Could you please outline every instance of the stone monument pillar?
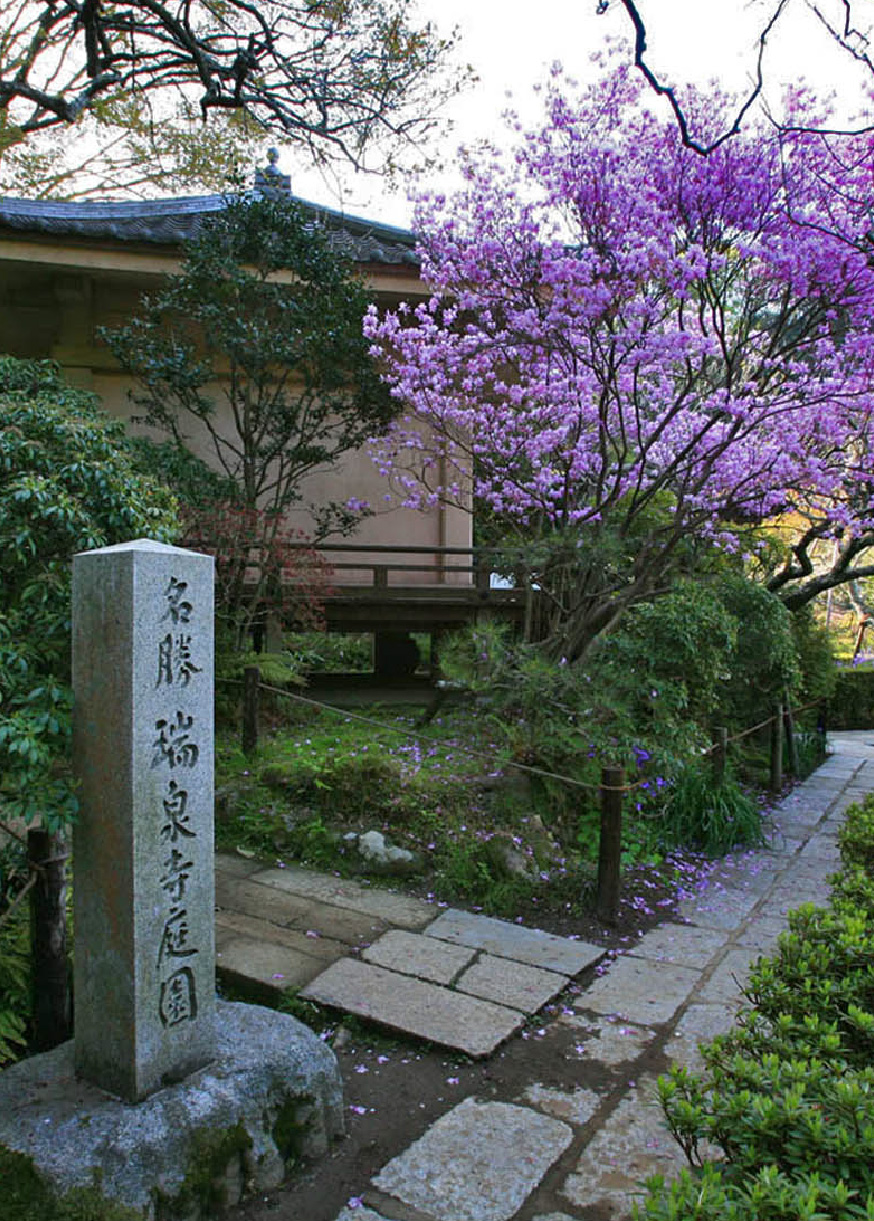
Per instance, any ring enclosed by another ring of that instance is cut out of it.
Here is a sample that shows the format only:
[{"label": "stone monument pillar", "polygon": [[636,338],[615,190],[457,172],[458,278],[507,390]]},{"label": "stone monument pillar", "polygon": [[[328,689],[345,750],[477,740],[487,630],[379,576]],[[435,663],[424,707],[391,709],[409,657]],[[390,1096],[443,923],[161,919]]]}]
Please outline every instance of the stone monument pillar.
[{"label": "stone monument pillar", "polygon": [[74,763],[79,783],[80,812],[74,829],[75,1063],[78,1076],[132,1103],[206,1065],[215,1055],[214,845],[213,840],[214,639],[213,558],[143,539],[76,555],[73,568]]}]

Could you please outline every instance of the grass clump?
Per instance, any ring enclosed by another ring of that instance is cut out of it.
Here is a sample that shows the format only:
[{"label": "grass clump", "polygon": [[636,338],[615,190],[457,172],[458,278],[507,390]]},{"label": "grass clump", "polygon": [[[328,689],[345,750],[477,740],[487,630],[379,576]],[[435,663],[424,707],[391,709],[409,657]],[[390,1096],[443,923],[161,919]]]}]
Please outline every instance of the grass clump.
[{"label": "grass clump", "polygon": [[717,784],[707,770],[693,766],[681,767],[670,787],[660,820],[659,833],[668,847],[681,846],[699,850],[710,857],[723,856],[737,846],[758,846],[763,842],[762,815],[758,803],[728,775]]},{"label": "grass clump", "polygon": [[28,1023],[31,1009],[29,952],[30,948],[28,904],[19,898],[29,876],[24,848],[14,841],[0,847],[0,1068],[18,1058],[26,1048]]}]

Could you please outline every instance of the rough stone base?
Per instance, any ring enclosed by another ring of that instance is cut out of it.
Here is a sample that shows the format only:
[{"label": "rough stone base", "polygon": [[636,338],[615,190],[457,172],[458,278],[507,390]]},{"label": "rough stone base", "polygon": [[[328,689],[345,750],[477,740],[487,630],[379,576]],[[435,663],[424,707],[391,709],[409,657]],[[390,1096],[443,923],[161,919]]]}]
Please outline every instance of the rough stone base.
[{"label": "rough stone base", "polygon": [[222,1138],[241,1124],[252,1143],[247,1151],[234,1150],[214,1178],[225,1204],[234,1204],[249,1191],[267,1190],[281,1183],[286,1173],[285,1157],[292,1153],[310,1157],[321,1155],[343,1130],[342,1084],[335,1055],[306,1027],[291,1017],[257,1006],[218,1001],[216,1018],[218,1057],[211,1065],[134,1106],[74,1078],[73,1042],[15,1065],[0,1074],[0,1143],[32,1158],[38,1170],[59,1193],[98,1182],[105,1195],[139,1211],[146,1221],[182,1216],[187,1221],[208,1215],[184,1189],[191,1170],[202,1170],[206,1150],[220,1145]]}]

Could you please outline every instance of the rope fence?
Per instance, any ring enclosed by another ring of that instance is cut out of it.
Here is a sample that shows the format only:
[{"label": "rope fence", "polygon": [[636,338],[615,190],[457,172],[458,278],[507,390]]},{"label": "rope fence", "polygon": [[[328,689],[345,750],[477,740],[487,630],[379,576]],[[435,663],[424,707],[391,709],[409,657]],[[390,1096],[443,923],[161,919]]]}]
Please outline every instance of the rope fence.
[{"label": "rope fence", "polygon": [[[599,918],[607,923],[615,923],[619,908],[622,810],[625,795],[650,784],[646,779],[627,782],[624,767],[602,766],[600,783],[596,784],[513,760],[504,760],[473,747],[459,744],[452,747],[469,757],[485,761],[491,768],[511,769],[522,774],[560,782],[576,789],[597,794],[600,802],[600,833],[596,911]],[[445,740],[419,730],[407,729],[263,682],[257,666],[246,667],[243,680],[226,678],[220,681],[243,686],[243,750],[249,756],[257,749],[259,730],[259,693],[263,691],[375,728],[382,734],[402,737],[420,743],[443,745]],[[715,728],[713,744],[702,752],[702,758],[711,757],[715,782],[720,783],[724,777],[728,746],[770,727],[770,788],[777,793],[782,787],[783,730],[785,726],[789,750],[790,770],[799,775],[798,751],[794,731],[794,716],[820,705],[823,701],[817,700],[793,709],[787,704],[776,704],[770,716],[755,725],[729,736],[724,726]]]}]

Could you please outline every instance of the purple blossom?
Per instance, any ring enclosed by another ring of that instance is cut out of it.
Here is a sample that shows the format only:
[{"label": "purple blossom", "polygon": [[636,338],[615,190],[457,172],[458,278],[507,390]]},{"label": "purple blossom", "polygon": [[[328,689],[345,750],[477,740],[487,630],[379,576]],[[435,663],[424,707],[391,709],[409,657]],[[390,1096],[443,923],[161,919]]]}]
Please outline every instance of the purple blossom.
[{"label": "purple blossom", "polygon": [[[874,269],[869,258],[871,133],[841,138],[840,150],[803,129],[824,123],[800,89],[790,97],[787,129],[751,125],[706,158],[684,147],[672,121],[643,104],[645,84],[626,67],[606,68],[599,80],[577,90],[557,75],[543,91],[544,122],[509,151],[463,155],[466,187],[453,198],[422,196],[415,219],[428,301],[384,315],[370,311],[364,328],[402,410],[389,434],[372,442],[377,467],[401,485],[407,505],[426,507],[472,480],[474,494],[501,518],[521,524],[546,519],[557,528],[643,525],[656,497],[674,517],[672,531],[648,535],[653,559],[642,586],[628,581],[629,604],[647,590],[683,535],[698,534],[731,552],[739,545],[725,521],[756,523],[797,508],[806,519],[854,533],[874,526],[874,468],[846,460],[874,442]],[[695,108],[700,125],[724,111],[727,99],[698,95]]]}]

